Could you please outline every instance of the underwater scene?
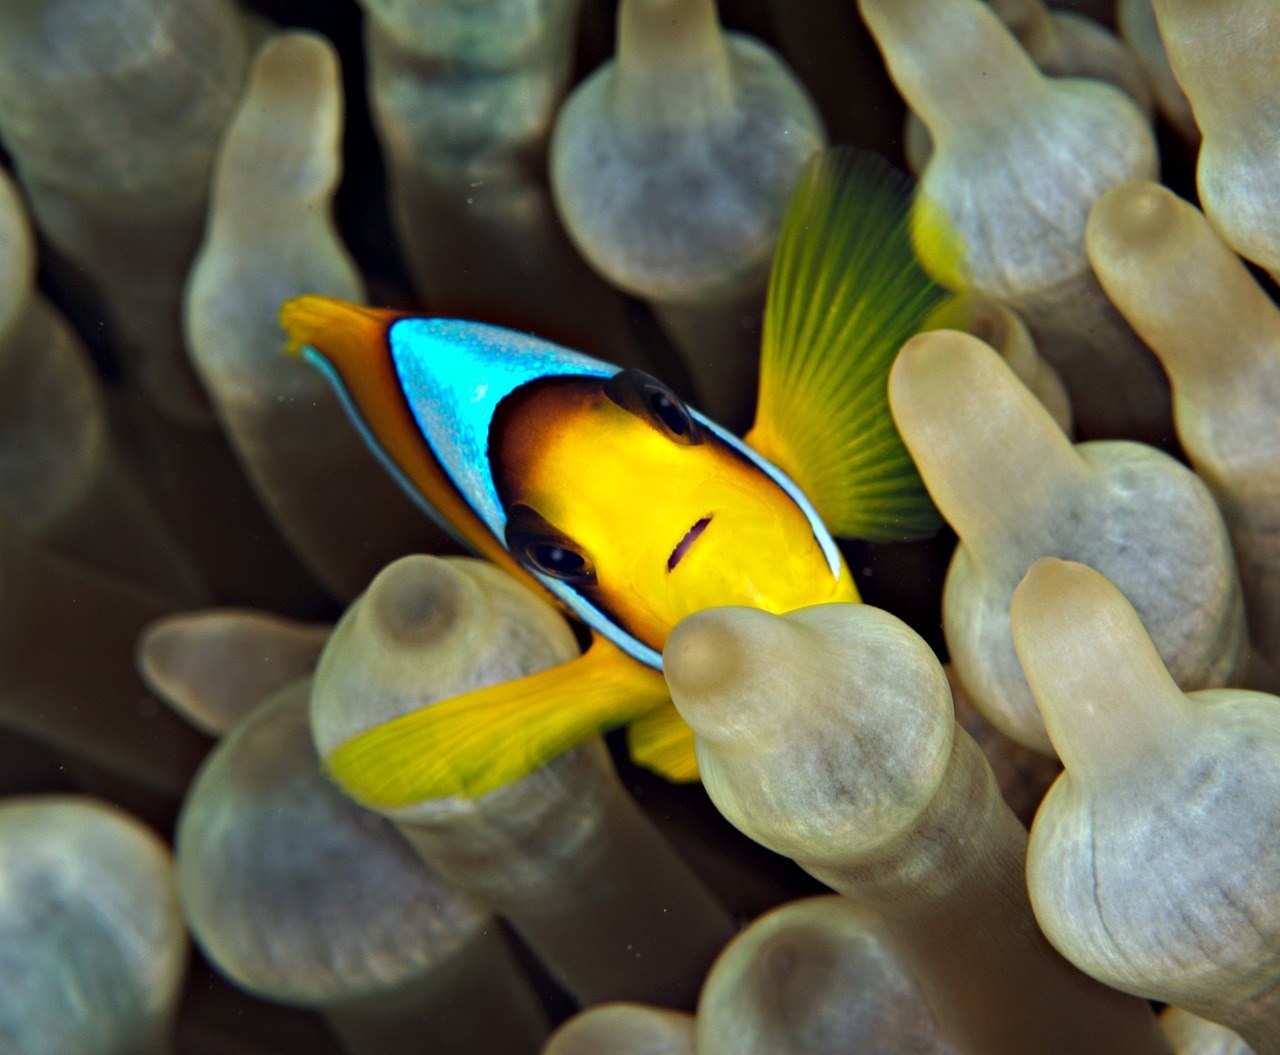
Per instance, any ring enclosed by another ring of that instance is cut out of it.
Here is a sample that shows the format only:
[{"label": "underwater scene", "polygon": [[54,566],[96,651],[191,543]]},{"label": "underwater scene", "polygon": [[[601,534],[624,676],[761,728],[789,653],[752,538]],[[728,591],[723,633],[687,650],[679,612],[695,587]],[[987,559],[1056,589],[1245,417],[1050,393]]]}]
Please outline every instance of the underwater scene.
[{"label": "underwater scene", "polygon": [[1259,0],[0,0],[0,1055],[1280,1055],[1280,5]]}]

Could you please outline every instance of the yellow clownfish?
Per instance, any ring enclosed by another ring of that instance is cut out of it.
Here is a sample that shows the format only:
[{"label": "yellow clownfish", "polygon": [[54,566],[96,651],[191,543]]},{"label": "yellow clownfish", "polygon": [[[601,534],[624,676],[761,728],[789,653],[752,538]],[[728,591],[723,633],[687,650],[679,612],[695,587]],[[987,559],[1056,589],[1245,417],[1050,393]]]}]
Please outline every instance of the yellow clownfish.
[{"label": "yellow clownfish", "polygon": [[601,731],[627,724],[632,757],[676,781],[697,779],[692,734],[671,705],[661,673],[665,637],[684,615],[715,605],[751,605],[779,613],[819,603],[858,601],[855,585],[832,536],[887,540],[923,537],[937,528],[937,515],[889,416],[887,374],[901,345],[956,301],[919,263],[959,259],[943,225],[915,209],[906,180],[875,156],[838,147],[817,155],[804,169],[786,214],[769,284],[755,425],[742,440],[705,418],[658,380],[526,335],[478,323],[411,316],[308,295],[285,303],[280,314],[291,348],[327,374],[371,447],[410,495],[463,542],[547,594],[590,627],[592,645],[576,660],[518,680],[436,703],[365,732],[342,745],[326,762],[331,774],[353,797],[371,806],[390,807],[446,796],[475,797],[510,782]]}]

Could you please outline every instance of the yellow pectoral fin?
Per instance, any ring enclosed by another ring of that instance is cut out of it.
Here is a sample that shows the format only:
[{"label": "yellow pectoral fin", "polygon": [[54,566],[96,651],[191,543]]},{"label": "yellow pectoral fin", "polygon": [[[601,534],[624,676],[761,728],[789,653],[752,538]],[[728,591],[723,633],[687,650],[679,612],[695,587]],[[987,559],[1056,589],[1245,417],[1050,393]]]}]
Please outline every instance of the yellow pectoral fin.
[{"label": "yellow pectoral fin", "polygon": [[763,326],[761,372],[756,422],[744,440],[798,483],[833,535],[880,541],[931,535],[940,521],[891,416],[887,395],[888,373],[903,343],[922,329],[958,317],[939,313],[953,296],[943,282],[958,281],[963,272],[963,250],[940,210],[914,198],[910,181],[877,156],[849,148],[833,148],[816,155],[805,168],[788,207],[772,269]]},{"label": "yellow pectoral fin", "polygon": [[695,755],[693,729],[681,718],[673,703],[669,703],[631,724],[628,729],[628,746],[632,759],[639,765],[657,772],[668,780],[678,783],[690,783],[699,780],[699,774]]},{"label": "yellow pectoral fin", "polygon": [[602,637],[595,636],[589,649],[577,659],[522,678],[435,703],[371,729],[341,745],[325,762],[330,776],[357,801],[374,808],[396,808],[431,799],[451,797],[476,798],[529,774],[562,752],[606,730],[632,722],[670,702],[663,675],[637,662]]}]

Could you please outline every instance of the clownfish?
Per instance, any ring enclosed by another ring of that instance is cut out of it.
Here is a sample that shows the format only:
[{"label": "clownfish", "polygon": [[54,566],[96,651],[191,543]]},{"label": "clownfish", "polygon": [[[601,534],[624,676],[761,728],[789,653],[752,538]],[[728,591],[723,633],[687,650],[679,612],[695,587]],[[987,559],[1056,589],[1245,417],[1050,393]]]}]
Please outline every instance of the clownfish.
[{"label": "clownfish", "polygon": [[442,796],[477,797],[525,774],[601,731],[626,725],[632,758],[677,782],[697,779],[692,733],[672,706],[661,671],[663,642],[679,619],[716,605],[749,605],[780,613],[816,604],[860,600],[835,536],[878,541],[927,537],[940,521],[888,411],[887,377],[895,355],[908,337],[959,310],[960,297],[935,277],[959,256],[945,225],[915,203],[908,180],[874,155],[837,147],[817,154],[803,170],[786,212],[769,282],[763,327],[760,379],[755,424],[741,439],[698,413],[661,381],[525,334],[475,322],[417,316],[307,295],[280,309],[289,348],[326,374],[365,440],[409,495],[463,543],[551,598],[589,628],[591,643],[581,656],[557,667],[421,708],[356,736],[328,757],[329,774],[355,799],[384,809]]}]

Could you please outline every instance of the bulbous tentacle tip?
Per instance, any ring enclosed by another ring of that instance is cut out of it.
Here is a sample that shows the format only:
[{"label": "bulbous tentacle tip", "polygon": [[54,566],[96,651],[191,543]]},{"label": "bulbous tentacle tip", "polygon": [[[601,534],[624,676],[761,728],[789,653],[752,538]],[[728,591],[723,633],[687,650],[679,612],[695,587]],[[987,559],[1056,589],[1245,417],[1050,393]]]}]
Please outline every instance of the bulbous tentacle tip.
[{"label": "bulbous tentacle tip", "polygon": [[957,375],[973,372],[979,368],[984,349],[991,351],[985,342],[974,336],[957,330],[941,329],[918,334],[905,342],[891,370],[889,382],[890,401],[896,416],[900,406],[934,399],[949,402],[954,398]]},{"label": "bulbous tentacle tip", "polygon": [[906,342],[890,373],[888,391],[892,415],[936,506],[947,521],[969,545],[1002,546],[1019,514],[1031,518],[1048,492],[1075,486],[1083,469],[1068,440],[1049,413],[992,348],[977,337],[952,329],[925,332]]},{"label": "bulbous tentacle tip", "polygon": [[188,958],[186,931],[176,895],[171,851],[147,825],[107,802],[81,795],[32,794],[7,797],[0,806],[0,939],[6,983],[0,993],[0,1026],[10,1051],[77,1051],[114,1050],[147,1053],[166,1051]]},{"label": "bulbous tentacle tip", "polygon": [[909,449],[920,433],[934,417],[933,408],[950,402],[956,393],[954,371],[964,369],[968,342],[983,343],[977,338],[950,330],[933,330],[914,336],[904,344],[891,369],[888,382],[889,404],[895,421]]},{"label": "bulbous tentacle tip", "polygon": [[1039,687],[1042,695],[1055,697],[1059,674],[1066,678],[1081,657],[1079,653],[1094,637],[1120,635],[1127,639],[1147,637],[1135,612],[1120,592],[1101,573],[1083,563],[1044,556],[1032,563],[1012,595],[1011,609],[1013,637],[1030,679],[1036,672],[1033,689]]},{"label": "bulbous tentacle tip", "polygon": [[1015,647],[1053,745],[1070,773],[1081,778],[1128,772],[1133,752],[1145,752],[1183,707],[1186,699],[1167,670],[1141,619],[1123,593],[1099,572],[1087,565],[1045,556],[1032,564],[1014,593],[1011,606],[1012,635]]},{"label": "bulbous tentacle tip", "polygon": [[312,86],[317,82],[326,81],[338,75],[338,61],[336,49],[326,36],[312,31],[293,31],[273,36],[261,49],[256,63],[255,76],[264,85],[282,94],[299,92],[308,99],[313,95]]},{"label": "bulbous tentacle tip", "polygon": [[139,672],[150,689],[198,729],[215,737],[225,736],[250,710],[272,693],[313,670],[332,628],[326,625],[297,623],[265,612],[246,609],[212,608],[167,615],[149,624],[139,636],[134,659]]},{"label": "bulbous tentacle tip", "polygon": [[1040,616],[1045,616],[1052,620],[1055,629],[1094,609],[1095,605],[1114,602],[1116,592],[1099,572],[1081,563],[1052,557],[1042,557],[1031,564],[1013,595],[1013,611],[1021,614],[1020,622],[1024,630]]},{"label": "bulbous tentacle tip", "polygon": [[370,583],[361,611],[370,620],[375,633],[403,648],[423,647],[441,642],[456,628],[464,624],[469,616],[484,600],[479,586],[461,570],[445,559],[427,555],[410,555],[390,564]]},{"label": "bulbous tentacle tip", "polygon": [[608,1002],[587,1008],[565,1022],[552,1036],[542,1050],[542,1055],[624,1055],[642,1052],[654,1055],[692,1055],[694,1048],[694,1017],[687,1013],[629,1002]]},{"label": "bulbous tentacle tip", "polygon": [[1103,194],[1091,209],[1085,232],[1086,246],[1092,258],[1100,249],[1114,255],[1119,245],[1133,242],[1147,243],[1160,238],[1166,233],[1178,214],[1178,200],[1160,185],[1148,180],[1131,180],[1111,188]]},{"label": "bulbous tentacle tip", "polygon": [[734,694],[750,677],[759,645],[760,623],[776,623],[778,618],[760,610],[740,607],[702,609],[679,622],[669,635],[663,653],[664,673],[681,716],[699,735],[714,739],[724,730],[716,712],[723,712],[723,701]]},{"label": "bulbous tentacle tip", "polygon": [[918,334],[904,344],[890,373],[889,397],[894,416],[905,433],[912,423],[969,416],[972,409],[985,403],[989,393],[1019,387],[1016,377],[1002,361],[998,352],[985,341],[972,334],[954,329],[937,329]]},{"label": "bulbous tentacle tip", "polygon": [[[214,217],[218,226],[210,229],[206,245],[219,229],[245,228],[238,242],[261,240],[278,226],[298,223],[300,210],[309,210],[311,218],[328,218],[327,202],[341,177],[341,140],[344,106],[338,51],[326,37],[312,31],[287,31],[274,34],[261,46],[250,69],[244,93],[221,141],[213,184]],[[313,275],[317,260],[307,260]]]},{"label": "bulbous tentacle tip", "polygon": [[1136,615],[1124,597],[1101,573],[1082,563],[1050,557],[1042,557],[1031,564],[1013,594],[1011,605],[1013,636],[1022,656],[1023,645],[1035,666],[1056,659],[1059,653],[1049,651],[1049,643],[1062,640],[1078,633],[1089,634],[1087,627],[1092,620],[1106,620],[1108,632],[1123,632],[1130,636],[1135,629],[1145,637]]}]

